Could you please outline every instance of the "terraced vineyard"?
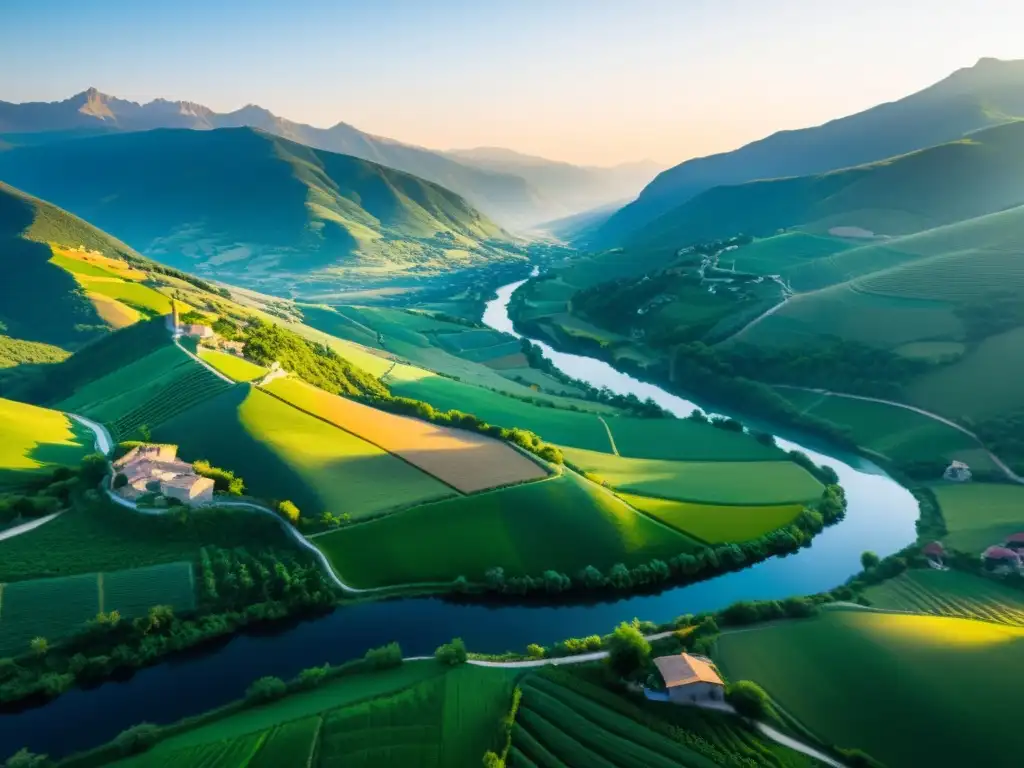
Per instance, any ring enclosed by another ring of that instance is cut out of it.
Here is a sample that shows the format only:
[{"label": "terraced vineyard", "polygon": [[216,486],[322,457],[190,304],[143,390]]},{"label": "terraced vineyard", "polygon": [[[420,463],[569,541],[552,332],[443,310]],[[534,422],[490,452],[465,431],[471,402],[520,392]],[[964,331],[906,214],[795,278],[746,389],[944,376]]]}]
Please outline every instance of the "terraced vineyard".
[{"label": "terraced vineyard", "polygon": [[1024,260],[1017,248],[1004,251],[959,252],[910,263],[857,280],[853,289],[870,293],[930,300],[971,301],[1001,290],[1010,290],[1024,282]]},{"label": "terraced vineyard", "polygon": [[143,424],[152,427],[161,424],[198,403],[213,397],[230,388],[229,384],[205,368],[196,365],[146,402],[113,421],[111,426],[116,439],[131,435]]},{"label": "terraced vineyard", "polygon": [[322,724],[322,719],[319,715],[281,725],[268,733],[260,750],[248,765],[248,768],[278,768],[289,765],[300,766],[312,765],[313,756],[317,745]]},{"label": "terraced vineyard", "polygon": [[937,571],[928,569],[911,571],[868,590],[867,595],[873,607],[945,616],[974,619],[1015,626],[1024,626],[1024,593],[987,579],[953,571]]}]

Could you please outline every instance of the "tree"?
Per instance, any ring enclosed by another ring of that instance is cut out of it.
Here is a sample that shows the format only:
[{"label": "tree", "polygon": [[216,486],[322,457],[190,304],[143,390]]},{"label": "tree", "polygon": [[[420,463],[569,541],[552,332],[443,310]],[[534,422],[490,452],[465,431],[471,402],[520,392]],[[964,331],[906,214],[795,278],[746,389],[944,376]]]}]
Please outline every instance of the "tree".
[{"label": "tree", "polygon": [[610,637],[607,644],[609,654],[608,661],[613,670],[621,676],[628,676],[639,670],[649,661],[651,653],[651,647],[638,628],[630,624],[623,622],[614,631]]},{"label": "tree", "polygon": [[484,768],[504,768],[505,764],[502,760],[499,755],[494,752],[489,750],[484,755],[482,761]]},{"label": "tree", "polygon": [[285,519],[294,524],[297,523],[301,515],[297,506],[289,500],[284,500],[279,503],[277,509],[278,513]]},{"label": "tree", "polygon": [[299,685],[304,688],[314,688],[320,685],[326,678],[329,667],[326,663],[323,667],[313,667],[302,670],[298,676]]},{"label": "tree", "polygon": [[106,457],[101,453],[94,453],[86,456],[82,459],[80,466],[80,476],[84,484],[88,487],[94,487],[106,476],[108,467]]},{"label": "tree", "polygon": [[732,705],[740,715],[755,719],[761,719],[768,713],[770,706],[768,697],[764,690],[754,682],[746,680],[741,680],[728,686],[726,690],[726,701]]},{"label": "tree", "polygon": [[114,478],[113,487],[115,490],[123,487],[128,484],[128,479],[126,475],[122,473],[118,473]]},{"label": "tree", "polygon": [[545,657],[545,648],[537,644],[529,644],[526,649],[528,657],[535,659],[540,659]]},{"label": "tree", "polygon": [[399,667],[403,662],[403,658],[401,648],[397,642],[393,642],[377,648],[371,648],[365,653],[364,658],[376,669],[385,669]]},{"label": "tree", "polygon": [[46,638],[41,636],[37,636],[30,641],[30,648],[32,652],[38,656],[43,656],[49,651],[49,644]]},{"label": "tree", "polygon": [[123,755],[135,754],[149,749],[156,741],[159,735],[159,727],[150,723],[142,723],[122,731],[112,742],[115,748]]},{"label": "tree", "polygon": [[143,633],[148,634],[153,631],[158,631],[170,628],[174,621],[173,607],[166,605],[157,605],[150,608],[146,617],[141,620],[143,624]]},{"label": "tree", "polygon": [[275,700],[284,696],[287,691],[287,687],[283,680],[274,676],[265,676],[257,680],[250,685],[246,692],[246,699],[254,703],[263,703]]},{"label": "tree", "polygon": [[41,755],[30,752],[28,749],[23,748],[6,760],[4,764],[4,768],[44,768],[51,763],[47,755]]},{"label": "tree", "polygon": [[865,570],[869,570],[875,567],[880,563],[880,559],[878,555],[871,551],[864,551],[861,556],[861,563],[864,569]]},{"label": "tree", "polygon": [[450,643],[444,644],[437,648],[435,652],[435,659],[442,664],[449,666],[455,666],[465,663],[467,659],[467,653],[465,645],[461,638],[455,638]]}]

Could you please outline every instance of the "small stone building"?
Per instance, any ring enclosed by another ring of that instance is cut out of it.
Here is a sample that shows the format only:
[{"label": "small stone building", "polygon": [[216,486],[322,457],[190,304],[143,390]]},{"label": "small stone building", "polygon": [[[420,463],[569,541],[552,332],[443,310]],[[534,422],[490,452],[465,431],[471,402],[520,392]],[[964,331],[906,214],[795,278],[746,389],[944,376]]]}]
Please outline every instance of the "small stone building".
[{"label": "small stone building", "polygon": [[724,696],[724,683],[708,659],[685,653],[676,655],[659,657],[653,660],[664,681],[671,702],[679,704],[692,703],[707,700],[722,700]]},{"label": "small stone building", "polygon": [[177,447],[172,445],[150,445],[135,446],[124,456],[113,463],[114,474],[124,474],[128,483],[117,491],[126,498],[134,499],[150,492],[157,492],[165,496],[177,499],[187,504],[196,505],[213,502],[214,480],[197,475],[192,465],[177,458]]},{"label": "small stone building", "polygon": [[948,481],[957,482],[966,482],[972,480],[972,474],[970,468],[966,463],[954,460],[946,469],[943,474],[943,479]]}]

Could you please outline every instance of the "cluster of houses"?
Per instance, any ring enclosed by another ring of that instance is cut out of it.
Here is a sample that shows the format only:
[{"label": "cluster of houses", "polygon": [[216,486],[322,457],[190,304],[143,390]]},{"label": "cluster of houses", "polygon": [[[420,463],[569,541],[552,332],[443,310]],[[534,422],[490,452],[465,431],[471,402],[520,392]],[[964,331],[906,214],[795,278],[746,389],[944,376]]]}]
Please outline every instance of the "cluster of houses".
[{"label": "cluster of houses", "polygon": [[[1014,573],[1024,574],[1024,531],[1010,535],[1000,544],[990,546],[981,554],[981,560],[984,568],[987,572],[997,575],[1004,575]],[[922,552],[932,567],[941,570],[946,570],[943,560],[946,553],[942,544],[936,540],[923,547]]]},{"label": "cluster of houses", "polygon": [[[177,458],[177,447],[172,445],[141,445],[134,447],[124,456],[114,462],[115,491],[124,498],[133,501],[144,495],[153,493],[172,498],[189,505],[199,505],[213,502],[214,480],[198,475],[190,464]],[[119,475],[123,475],[127,482],[115,481]]]}]

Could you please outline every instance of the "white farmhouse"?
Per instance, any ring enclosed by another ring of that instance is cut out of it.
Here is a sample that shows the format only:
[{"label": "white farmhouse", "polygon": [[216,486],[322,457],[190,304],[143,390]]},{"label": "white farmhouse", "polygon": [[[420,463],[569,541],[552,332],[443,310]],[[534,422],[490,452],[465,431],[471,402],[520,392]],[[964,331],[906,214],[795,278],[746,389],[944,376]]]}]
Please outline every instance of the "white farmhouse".
[{"label": "white farmhouse", "polygon": [[722,700],[724,696],[724,683],[708,660],[686,653],[676,655],[660,657],[653,659],[668,691],[669,701],[679,704],[684,704],[707,700]]}]

